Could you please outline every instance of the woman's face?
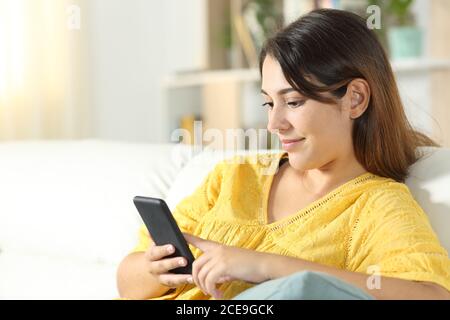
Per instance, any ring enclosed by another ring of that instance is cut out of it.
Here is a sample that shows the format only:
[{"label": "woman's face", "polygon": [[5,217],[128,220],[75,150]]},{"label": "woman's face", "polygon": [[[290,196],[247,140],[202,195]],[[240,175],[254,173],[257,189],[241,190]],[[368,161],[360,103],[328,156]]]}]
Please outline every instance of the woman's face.
[{"label": "woman's face", "polygon": [[290,165],[299,172],[315,169],[326,170],[339,160],[343,161],[353,154],[353,149],[351,133],[352,129],[352,122],[348,108],[342,102],[338,105],[327,104],[306,98],[292,88],[285,78],[278,62],[268,55],[263,63],[262,76],[262,92],[268,112],[268,130],[279,136],[283,149],[288,152]]}]

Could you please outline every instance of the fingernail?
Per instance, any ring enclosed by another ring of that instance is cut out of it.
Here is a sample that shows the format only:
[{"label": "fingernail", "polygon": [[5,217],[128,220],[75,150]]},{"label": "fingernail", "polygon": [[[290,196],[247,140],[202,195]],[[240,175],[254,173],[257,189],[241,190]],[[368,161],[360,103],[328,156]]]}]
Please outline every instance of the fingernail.
[{"label": "fingernail", "polygon": [[168,253],[172,253],[174,250],[173,246],[169,245],[167,248]]},{"label": "fingernail", "polygon": [[178,262],[180,266],[184,266],[185,264],[185,260],[184,259],[180,259]]},{"label": "fingernail", "polygon": [[192,284],[193,282],[193,278],[191,277],[190,276],[187,280],[188,283]]}]

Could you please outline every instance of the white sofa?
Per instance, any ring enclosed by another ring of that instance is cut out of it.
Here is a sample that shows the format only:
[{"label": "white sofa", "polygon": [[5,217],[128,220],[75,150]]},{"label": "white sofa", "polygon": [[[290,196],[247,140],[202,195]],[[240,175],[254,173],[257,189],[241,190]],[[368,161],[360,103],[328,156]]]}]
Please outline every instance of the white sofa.
[{"label": "white sofa", "polygon": [[[231,153],[206,151],[196,155],[193,149],[186,146],[127,143],[89,140],[80,141],[0,143],[0,299],[111,299],[117,297],[115,277],[118,263],[136,244],[138,228],[141,222],[131,199],[136,195],[165,198],[172,209],[183,197],[190,194],[217,162],[232,155]],[[413,167],[411,177],[407,182],[417,199],[430,216],[430,220],[445,247],[450,251],[450,149],[426,150],[428,156]]]}]

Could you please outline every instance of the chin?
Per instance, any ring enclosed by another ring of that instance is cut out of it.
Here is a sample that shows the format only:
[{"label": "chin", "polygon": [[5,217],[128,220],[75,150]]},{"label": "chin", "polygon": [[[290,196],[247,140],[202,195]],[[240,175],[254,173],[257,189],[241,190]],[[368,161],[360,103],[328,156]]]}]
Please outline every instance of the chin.
[{"label": "chin", "polygon": [[299,172],[303,172],[311,169],[311,166],[307,163],[309,162],[305,159],[304,155],[300,155],[299,153],[293,152],[289,152],[288,154],[290,166],[295,170]]}]

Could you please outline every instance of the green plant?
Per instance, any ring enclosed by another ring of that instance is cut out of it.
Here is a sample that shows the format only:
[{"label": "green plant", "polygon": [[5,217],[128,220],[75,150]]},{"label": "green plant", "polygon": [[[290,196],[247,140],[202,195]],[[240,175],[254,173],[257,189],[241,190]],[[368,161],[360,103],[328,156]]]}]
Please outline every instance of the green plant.
[{"label": "green plant", "polygon": [[411,7],[415,0],[368,0],[368,5],[378,5],[381,9],[382,15],[382,19],[387,22],[388,26],[406,26],[413,25],[415,21],[413,15],[411,11]]},{"label": "green plant", "polygon": [[275,33],[283,24],[283,15],[281,3],[279,1],[267,0],[250,0],[242,7],[242,14],[255,46],[256,51],[259,52],[265,40]]},{"label": "green plant", "polygon": [[414,0],[391,0],[388,7],[388,11],[395,17],[396,17],[396,24],[400,26],[402,26],[414,24],[414,20],[412,14],[410,10]]},{"label": "green plant", "polygon": [[[414,24],[414,18],[411,11],[411,7],[415,0],[367,0],[366,5],[369,6],[374,5],[378,6],[381,10],[381,22],[382,28],[374,30],[383,46],[387,50],[389,50],[388,37],[388,30],[394,27],[399,27],[406,26]],[[363,17],[365,14],[365,7],[361,14]]]},{"label": "green plant", "polygon": [[253,3],[255,8],[255,15],[259,25],[263,31],[265,37],[270,36],[276,29],[282,18],[282,14],[276,4],[273,0],[254,0],[249,3]]},{"label": "green plant", "polygon": [[221,47],[225,48],[226,49],[230,49],[232,46],[232,27],[230,19],[231,13],[230,14],[230,9],[228,6],[223,14],[228,18],[224,21],[226,21],[222,26],[220,33],[220,37],[219,39]]},{"label": "green plant", "polygon": [[[257,51],[259,51],[263,41],[271,35],[283,25],[283,21],[282,2],[271,0],[248,0],[244,2],[239,14],[243,15],[244,22],[250,33]],[[218,45],[223,48],[228,49],[232,48],[233,38],[233,17],[229,6],[227,6],[223,13],[227,18],[224,23],[220,27],[220,33],[218,39]]]}]

